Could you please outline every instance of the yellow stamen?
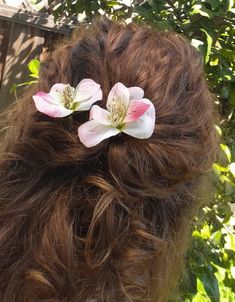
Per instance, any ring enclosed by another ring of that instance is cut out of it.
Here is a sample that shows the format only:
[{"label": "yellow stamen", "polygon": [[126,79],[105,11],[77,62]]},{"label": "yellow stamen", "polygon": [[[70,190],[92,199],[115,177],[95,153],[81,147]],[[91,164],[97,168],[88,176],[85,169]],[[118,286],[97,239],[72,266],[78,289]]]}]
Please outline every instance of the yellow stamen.
[{"label": "yellow stamen", "polygon": [[62,92],[63,104],[65,108],[70,109],[72,104],[74,100],[74,89],[75,88],[71,87],[69,84],[65,86]]},{"label": "yellow stamen", "polygon": [[117,128],[121,128],[123,126],[123,122],[126,116],[128,108],[121,98],[117,98],[113,100],[112,99],[112,104],[109,109],[110,113],[110,120],[113,126]]}]

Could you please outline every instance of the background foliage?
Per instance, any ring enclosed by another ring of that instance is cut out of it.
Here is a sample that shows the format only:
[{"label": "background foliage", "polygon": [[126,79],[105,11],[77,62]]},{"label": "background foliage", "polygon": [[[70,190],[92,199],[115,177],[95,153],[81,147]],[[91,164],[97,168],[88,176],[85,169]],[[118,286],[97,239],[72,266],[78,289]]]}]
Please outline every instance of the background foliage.
[{"label": "background foliage", "polygon": [[[102,0],[58,1],[49,0],[46,8],[43,1],[34,1],[36,6],[45,8],[49,14],[53,14],[56,22],[62,22],[69,19],[74,24],[85,21],[90,22],[94,16],[105,14],[112,19],[123,19],[128,22],[132,20],[138,23],[145,23],[165,31],[172,30],[184,35],[190,40],[192,45],[198,48],[203,53],[205,69],[211,91],[218,97],[216,103],[221,114],[220,123],[216,127],[223,143],[220,145],[223,155],[220,162],[214,164],[215,180],[216,184],[215,197],[211,204],[204,208],[195,219],[192,234],[192,243],[187,258],[187,266],[174,301],[195,302],[205,302],[209,301],[216,302],[230,302],[235,301],[235,219],[231,209],[235,209],[235,139],[234,135],[235,119],[234,111],[235,107],[235,9],[234,0],[206,0],[198,1],[194,0],[186,1],[181,0],[117,1]],[[35,60],[29,67],[33,77],[37,78],[37,71],[31,71],[39,66]]]}]

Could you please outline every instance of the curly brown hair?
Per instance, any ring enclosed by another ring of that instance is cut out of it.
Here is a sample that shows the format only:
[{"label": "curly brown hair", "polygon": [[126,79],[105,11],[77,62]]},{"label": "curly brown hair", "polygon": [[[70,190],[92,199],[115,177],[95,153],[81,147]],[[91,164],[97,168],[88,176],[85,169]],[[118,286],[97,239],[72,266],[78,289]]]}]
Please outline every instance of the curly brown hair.
[{"label": "curly brown hair", "polygon": [[[2,121],[0,161],[0,297],[2,302],[71,302],[116,301],[120,302],[155,301],[165,301],[179,279],[192,218],[201,203],[200,193],[205,176],[216,156],[217,140],[213,124],[214,120],[213,95],[209,92],[204,76],[201,56],[184,37],[172,32],[163,32],[132,24],[127,25],[107,20],[99,20],[75,33],[72,40],[54,50],[41,65],[39,82],[3,114]],[[104,107],[110,88],[119,81],[128,86],[138,86],[144,89],[145,97],[152,101],[156,110],[156,126],[151,139],[139,140],[123,134],[106,140],[92,148],[86,148],[77,137],[77,128],[88,119],[89,112],[77,112],[66,118],[51,118],[37,111],[31,96],[38,90],[48,92],[54,83],[70,83],[74,88],[83,78],[91,78],[102,86],[103,100],[99,103]]]}]

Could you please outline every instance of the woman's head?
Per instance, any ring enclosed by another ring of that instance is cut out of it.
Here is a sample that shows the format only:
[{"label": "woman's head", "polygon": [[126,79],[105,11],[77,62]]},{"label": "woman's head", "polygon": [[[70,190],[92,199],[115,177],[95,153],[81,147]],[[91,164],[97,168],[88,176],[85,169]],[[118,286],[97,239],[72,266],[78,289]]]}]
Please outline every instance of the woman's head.
[{"label": "woman's head", "polygon": [[[205,83],[201,57],[184,38],[175,33],[156,31],[132,24],[126,25],[105,20],[94,23],[86,29],[78,29],[71,42],[59,47],[42,62],[38,85],[8,111],[4,127],[10,127],[2,140],[0,167],[0,290],[4,302],[15,301],[164,301],[178,279],[190,220],[200,201],[195,195],[201,185],[201,175],[209,169],[216,155],[216,138],[213,123],[213,99]],[[89,111],[76,113],[65,118],[51,118],[36,110],[32,97],[37,90],[48,92],[55,83],[68,83],[74,87],[84,78],[90,78],[101,85],[103,97],[99,104],[104,109],[110,89],[119,81],[128,87],[139,86],[144,90],[145,96],[154,104],[156,112],[156,123],[153,135],[144,141],[123,134],[112,137],[91,148],[84,147],[77,136],[77,128],[89,119]]]}]

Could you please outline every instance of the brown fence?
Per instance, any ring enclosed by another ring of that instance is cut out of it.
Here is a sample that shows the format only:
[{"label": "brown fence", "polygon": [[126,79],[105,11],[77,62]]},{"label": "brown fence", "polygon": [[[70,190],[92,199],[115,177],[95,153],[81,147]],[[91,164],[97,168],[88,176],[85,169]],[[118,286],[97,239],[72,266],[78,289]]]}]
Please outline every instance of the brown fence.
[{"label": "brown fence", "polygon": [[40,55],[44,46],[49,44],[56,39],[56,40],[66,35],[70,35],[71,31],[70,27],[65,25],[56,25],[53,20],[53,17],[43,13],[27,11],[22,9],[11,7],[1,3],[0,0],[0,110],[15,100],[15,96],[11,93],[11,89],[14,84],[18,84],[28,80],[28,73],[27,65],[31,60]]}]

